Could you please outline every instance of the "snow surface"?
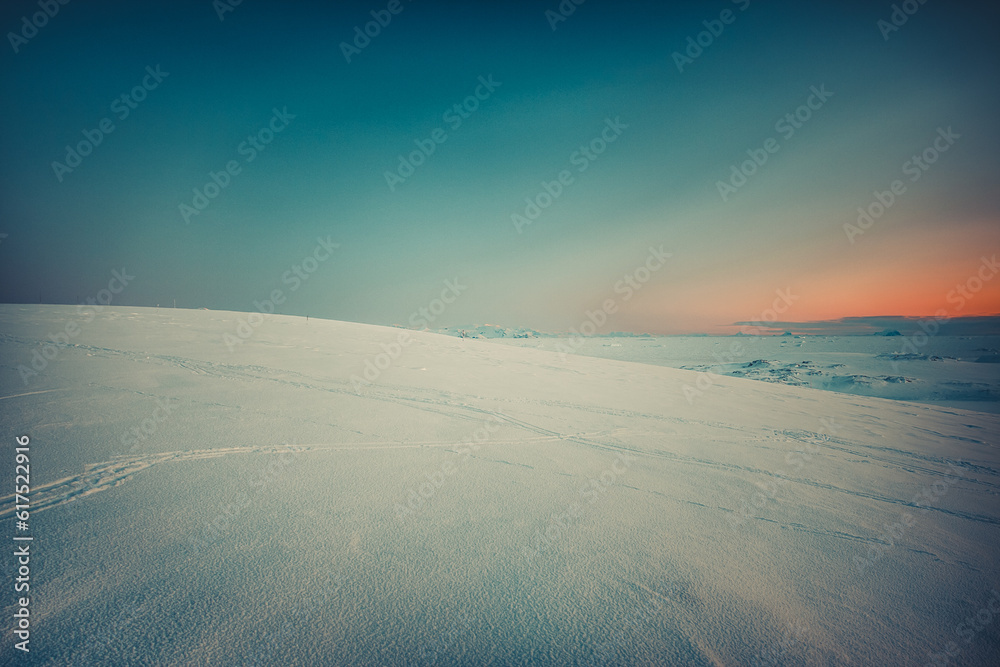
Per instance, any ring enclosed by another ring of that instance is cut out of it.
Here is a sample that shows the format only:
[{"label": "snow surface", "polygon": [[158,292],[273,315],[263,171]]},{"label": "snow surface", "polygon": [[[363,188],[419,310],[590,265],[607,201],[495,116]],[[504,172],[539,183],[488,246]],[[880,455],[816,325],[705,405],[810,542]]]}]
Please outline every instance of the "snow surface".
[{"label": "snow surface", "polygon": [[[1000,618],[996,618],[1000,540],[999,465],[995,447],[1000,417],[987,413],[717,375],[689,401],[684,390],[706,377],[693,370],[416,332],[399,346],[400,329],[270,315],[230,352],[224,340],[249,316],[240,313],[113,307],[87,322],[73,306],[0,306],[0,414],[7,439],[26,432],[32,438],[32,653],[25,661],[5,623],[0,664],[79,665],[611,665],[924,665],[939,653],[952,664],[990,665],[1000,653]],[[16,371],[46,339],[74,321],[81,329],[27,385]],[[0,470],[0,527],[12,535],[13,456]],[[684,363],[710,365],[712,350],[703,349]],[[0,600],[10,620],[14,602],[9,591]],[[0,562],[8,582],[12,558]]]}]

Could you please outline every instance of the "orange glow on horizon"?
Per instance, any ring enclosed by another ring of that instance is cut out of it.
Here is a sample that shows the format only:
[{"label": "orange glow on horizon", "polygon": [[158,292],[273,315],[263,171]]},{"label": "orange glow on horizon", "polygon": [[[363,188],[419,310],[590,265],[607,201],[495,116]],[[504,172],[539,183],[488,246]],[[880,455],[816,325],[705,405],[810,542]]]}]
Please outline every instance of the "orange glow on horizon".
[{"label": "orange glow on horizon", "polygon": [[[939,230],[912,230],[904,236],[890,235],[869,239],[863,248],[842,246],[839,253],[789,259],[776,255],[729,264],[724,273],[716,270],[709,274],[697,266],[674,277],[673,281],[652,286],[629,306],[627,316],[637,329],[676,333],[682,332],[732,333],[734,321],[763,322],[776,316],[779,322],[825,322],[857,317],[907,317],[911,318],[991,316],[1000,314],[1000,265],[992,259],[998,254],[987,250],[995,246],[998,226],[978,228],[978,233],[961,234]],[[791,303],[783,302],[781,294],[791,296]]]}]

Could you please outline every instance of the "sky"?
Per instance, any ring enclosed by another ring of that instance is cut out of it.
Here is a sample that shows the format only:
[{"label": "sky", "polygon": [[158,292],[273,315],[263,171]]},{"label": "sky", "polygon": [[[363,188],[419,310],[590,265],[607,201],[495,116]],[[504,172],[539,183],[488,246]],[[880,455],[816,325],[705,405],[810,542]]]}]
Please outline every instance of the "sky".
[{"label": "sky", "polygon": [[1000,247],[999,9],[986,3],[913,1],[895,12],[889,2],[582,2],[298,2],[182,0],[171,2],[55,2],[10,0],[2,8],[0,203],[0,303],[74,303],[111,297],[112,304],[275,312],[376,324],[438,327],[487,323],[557,332],[601,320],[601,330],[675,334],[732,331],[738,322],[802,322],[885,317],[968,317],[1000,314],[1000,282],[993,259]]}]

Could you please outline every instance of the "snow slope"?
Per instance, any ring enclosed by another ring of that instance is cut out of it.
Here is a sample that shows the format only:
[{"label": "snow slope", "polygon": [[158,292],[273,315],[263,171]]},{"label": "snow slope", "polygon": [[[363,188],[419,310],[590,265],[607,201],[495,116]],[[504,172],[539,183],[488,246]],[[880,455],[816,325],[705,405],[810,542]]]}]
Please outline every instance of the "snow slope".
[{"label": "snow slope", "polygon": [[[945,652],[952,664],[993,665],[1000,649],[998,578],[1000,464],[995,448],[1000,418],[990,414],[720,376],[688,401],[682,388],[697,385],[697,372],[357,324],[272,316],[260,323],[232,312],[109,308],[89,322],[72,306],[1,306],[0,401],[4,438],[28,433],[32,449],[32,653],[15,655],[9,623],[4,625],[1,664],[88,665],[287,664],[291,665],[922,664]],[[43,340],[75,321],[80,329],[26,385],[17,372]],[[13,461],[0,467],[0,531],[12,536]],[[223,337],[239,332],[251,335],[230,350]],[[14,602],[9,591],[0,599],[9,620]]]}]

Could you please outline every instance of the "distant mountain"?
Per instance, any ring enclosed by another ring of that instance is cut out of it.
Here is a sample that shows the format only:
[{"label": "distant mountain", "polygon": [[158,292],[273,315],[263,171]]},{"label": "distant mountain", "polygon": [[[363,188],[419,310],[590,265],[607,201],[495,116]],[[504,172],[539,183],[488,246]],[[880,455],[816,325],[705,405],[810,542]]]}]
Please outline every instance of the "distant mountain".
[{"label": "distant mountain", "polygon": [[487,324],[482,325],[447,327],[432,331],[436,333],[466,338],[486,339],[503,338],[533,338],[547,336],[531,329],[502,327],[498,325]]},{"label": "distant mountain", "polygon": [[[506,338],[563,338],[581,335],[575,332],[547,333],[521,327],[513,328],[490,324],[476,325],[448,327],[432,330],[433,333],[469,338],[485,339]],[[646,333],[618,332],[596,334],[586,337],[621,338],[652,338],[651,334]]]}]

